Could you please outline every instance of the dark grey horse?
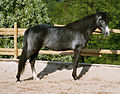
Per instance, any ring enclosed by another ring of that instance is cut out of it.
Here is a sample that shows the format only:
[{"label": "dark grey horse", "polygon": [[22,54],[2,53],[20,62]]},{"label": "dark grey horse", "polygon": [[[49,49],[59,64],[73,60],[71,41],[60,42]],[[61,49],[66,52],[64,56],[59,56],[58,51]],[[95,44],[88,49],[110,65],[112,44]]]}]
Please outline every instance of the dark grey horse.
[{"label": "dark grey horse", "polygon": [[47,25],[36,25],[31,27],[27,29],[24,35],[23,48],[23,49],[20,60],[19,61],[17,77],[17,81],[20,81],[20,78],[21,74],[24,70],[26,61],[29,59],[30,62],[33,75],[33,78],[38,79],[36,73],[34,66],[36,58],[38,55],[39,50],[43,47],[41,46],[45,46],[50,49],[57,51],[69,50],[70,49],[74,50],[74,56],[73,71],[72,75],[75,81],[76,79],[77,81],[76,69],[77,71],[78,62],[82,49],[84,48],[93,32],[97,28],[99,28],[105,35],[109,36],[108,18],[107,14],[104,12],[98,12],[100,13],[93,14],[83,18],[83,19],[75,21],[75,22],[67,24],[67,25],[63,27],[52,26],[45,24]]}]

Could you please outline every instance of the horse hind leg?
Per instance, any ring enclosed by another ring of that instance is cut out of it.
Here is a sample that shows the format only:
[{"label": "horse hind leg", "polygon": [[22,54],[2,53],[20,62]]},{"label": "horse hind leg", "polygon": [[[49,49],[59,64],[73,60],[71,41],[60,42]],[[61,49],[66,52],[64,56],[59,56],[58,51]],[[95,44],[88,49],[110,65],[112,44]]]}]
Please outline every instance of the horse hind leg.
[{"label": "horse hind leg", "polygon": [[19,61],[18,68],[18,72],[16,78],[17,78],[17,82],[20,82],[20,77],[23,72],[25,68],[25,64],[28,59],[30,58],[31,67],[33,72],[34,73],[35,73],[34,62],[35,64],[35,59],[38,55],[38,51],[40,50],[35,51],[37,50],[34,50],[30,49],[32,50],[27,50],[23,49],[20,60]]},{"label": "horse hind leg", "polygon": [[35,68],[35,61],[38,55],[38,52],[36,53],[31,56],[29,61],[30,61],[31,68],[32,72],[33,79],[37,80],[38,82],[39,78],[37,76]]}]

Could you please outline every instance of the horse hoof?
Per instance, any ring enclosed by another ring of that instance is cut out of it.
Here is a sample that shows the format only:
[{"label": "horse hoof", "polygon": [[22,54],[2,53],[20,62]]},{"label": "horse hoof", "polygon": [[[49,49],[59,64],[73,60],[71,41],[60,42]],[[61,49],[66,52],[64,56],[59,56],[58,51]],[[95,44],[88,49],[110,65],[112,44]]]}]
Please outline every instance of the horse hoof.
[{"label": "horse hoof", "polygon": [[77,77],[74,77],[75,82],[77,79]]},{"label": "horse hoof", "polygon": [[76,81],[78,79],[77,76],[73,75],[72,75],[74,80]]},{"label": "horse hoof", "polygon": [[21,83],[21,81],[19,80],[17,80],[16,83]]}]

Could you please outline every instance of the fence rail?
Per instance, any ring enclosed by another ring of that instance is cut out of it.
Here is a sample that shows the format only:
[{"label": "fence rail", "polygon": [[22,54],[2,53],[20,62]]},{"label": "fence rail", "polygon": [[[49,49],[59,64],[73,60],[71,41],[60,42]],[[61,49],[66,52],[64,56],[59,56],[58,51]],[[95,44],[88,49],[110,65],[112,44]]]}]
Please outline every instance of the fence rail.
[{"label": "fence rail", "polygon": [[[27,28],[17,28],[17,22],[14,23],[14,28],[0,28],[0,35],[13,35],[14,37],[14,48],[0,48],[0,55],[14,55],[14,59],[18,59],[16,58],[21,55],[22,49],[18,49],[17,46],[17,36],[19,35],[23,36],[26,29]],[[85,56],[101,56],[103,54],[120,54],[120,50],[105,50],[101,49],[103,50],[88,49],[83,49],[82,51],[82,55]],[[73,50],[63,51],[56,51],[46,50],[42,50],[38,53],[45,54],[49,54],[64,55],[73,55],[74,51],[73,53]],[[110,32],[116,33],[120,33],[120,30],[118,29],[111,29]],[[98,30],[94,30],[96,31],[92,33],[94,34],[101,34],[101,31],[97,29]],[[54,25],[57,26],[65,26],[63,25]]]}]

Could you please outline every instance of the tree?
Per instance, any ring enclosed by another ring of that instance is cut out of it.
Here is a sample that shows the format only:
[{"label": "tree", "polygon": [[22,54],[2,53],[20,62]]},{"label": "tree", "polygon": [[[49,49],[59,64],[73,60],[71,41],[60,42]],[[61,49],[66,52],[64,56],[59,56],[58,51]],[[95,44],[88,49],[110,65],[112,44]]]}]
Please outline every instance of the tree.
[{"label": "tree", "polygon": [[13,27],[13,23],[17,21],[19,25],[19,27],[28,27],[32,25],[43,23],[48,23],[50,22],[50,18],[48,16],[48,12],[47,12],[48,10],[46,6],[45,2],[42,1],[44,0],[0,0],[0,27]]},{"label": "tree", "polygon": [[48,2],[47,6],[48,4],[49,14],[50,14],[52,23],[59,24],[66,24],[82,18],[88,15],[98,12],[103,11],[108,13],[109,17],[109,24],[110,28],[120,28],[120,21],[117,19],[120,19],[120,9],[119,11],[120,5],[120,0],[113,0],[115,1],[111,0],[63,0],[63,2],[56,2],[56,0],[52,0],[52,2],[48,1]]}]

